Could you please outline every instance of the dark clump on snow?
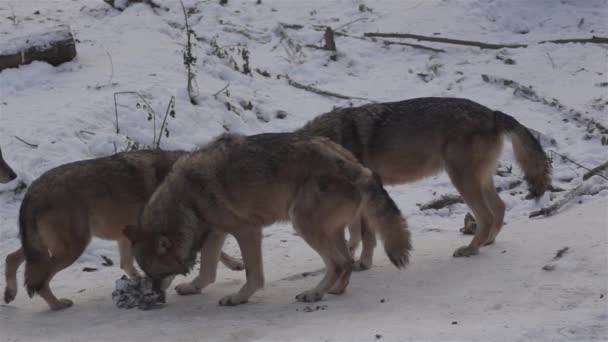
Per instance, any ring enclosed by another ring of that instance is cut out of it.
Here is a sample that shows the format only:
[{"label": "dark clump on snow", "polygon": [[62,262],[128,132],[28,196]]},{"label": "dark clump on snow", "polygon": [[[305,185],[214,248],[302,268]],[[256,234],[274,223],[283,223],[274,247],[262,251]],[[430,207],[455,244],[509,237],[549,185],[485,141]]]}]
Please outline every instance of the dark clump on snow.
[{"label": "dark clump on snow", "polygon": [[115,281],[115,289],[112,293],[112,299],[118,308],[123,308],[130,309],[136,307],[140,309],[145,310],[153,308],[160,304],[164,303],[164,296],[162,292],[154,291],[150,280],[146,278],[129,279],[126,275]]}]

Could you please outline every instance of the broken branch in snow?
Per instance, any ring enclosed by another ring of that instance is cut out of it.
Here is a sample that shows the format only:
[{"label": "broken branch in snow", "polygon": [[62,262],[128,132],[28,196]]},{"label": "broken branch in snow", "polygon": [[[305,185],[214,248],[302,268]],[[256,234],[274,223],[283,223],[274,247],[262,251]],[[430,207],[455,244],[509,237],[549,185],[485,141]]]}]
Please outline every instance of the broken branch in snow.
[{"label": "broken branch in snow", "polygon": [[361,97],[349,96],[340,94],[333,92],[322,90],[309,85],[305,85],[300,83],[293,80],[288,76],[284,75],[288,82],[288,84],[296,88],[304,90],[315,93],[319,95],[338,98],[347,100],[351,100],[355,99],[367,101],[374,103],[377,103],[377,101]]},{"label": "broken branch in snow", "polygon": [[54,66],[70,61],[77,55],[76,50],[75,41],[70,30],[70,27],[66,25],[61,25],[52,30],[21,37],[10,39],[0,44],[0,71],[8,68],[12,68],[38,61],[46,62]]},{"label": "broken branch in snow", "polygon": [[434,209],[437,210],[453,204],[464,203],[462,197],[458,195],[452,195],[446,194],[448,195],[443,195],[439,198],[431,201],[421,206],[420,209],[422,211],[430,209]]},{"label": "broken branch in snow", "polygon": [[496,84],[505,88],[509,88],[514,89],[514,95],[527,99],[534,102],[539,102],[548,106],[556,108],[560,112],[568,119],[589,127],[591,127],[586,130],[590,133],[596,130],[602,135],[608,135],[608,129],[600,123],[593,119],[586,117],[582,112],[564,105],[559,102],[559,100],[541,95],[531,86],[525,86],[515,81],[498,77],[482,74],[482,80],[488,83]]},{"label": "broken branch in snow", "polygon": [[121,1],[119,2],[115,0],[102,0],[106,3],[112,7],[120,11],[124,11],[127,7],[134,3],[143,3],[149,5],[151,8],[156,9],[161,8],[161,6],[157,4],[152,0],[131,0]]},{"label": "broken branch in snow", "polygon": [[571,190],[561,199],[552,205],[530,213],[529,218],[532,218],[540,216],[544,216],[548,217],[553,215],[570,201],[575,198],[582,195],[593,195],[598,192],[592,192],[592,187],[587,186],[584,180],[583,183]]},{"label": "broken branch in snow", "polygon": [[[530,213],[529,218],[532,218],[540,216],[550,216],[554,214],[561,208],[567,204],[570,201],[578,196],[587,194],[589,195],[593,195],[598,192],[592,192],[592,188],[587,185],[586,181],[593,176],[596,175],[600,176],[605,179],[608,179],[604,176],[598,173],[602,172],[608,168],[608,161],[599,166],[592,169],[587,173],[583,177],[583,183],[566,193],[563,198],[552,205]],[[576,164],[586,169],[587,169],[578,163]]]},{"label": "broken branch in snow", "polygon": [[15,135],[14,138],[15,138],[25,144],[29,147],[34,148],[38,148],[38,146],[39,145],[30,143]]},{"label": "broken branch in snow", "polygon": [[[474,41],[463,40],[419,35],[404,33],[390,33],[368,32],[363,35],[369,37],[392,38],[401,38],[414,39],[420,41],[426,41],[433,42],[477,47],[481,49],[491,49],[514,48],[527,48],[529,44],[496,44]],[[548,40],[539,42],[536,44],[552,43],[556,44],[573,43],[583,43],[608,44],[608,38],[602,37],[592,36],[592,38],[561,39],[555,40]]]},{"label": "broken branch in snow", "polygon": [[552,43],[556,44],[575,43],[585,43],[604,44],[608,44],[608,38],[604,37],[592,36],[592,38],[582,38],[566,39],[548,40],[539,42],[538,44]]},{"label": "broken branch in snow", "polygon": [[366,37],[395,38],[402,38],[415,39],[419,41],[426,41],[442,43],[477,47],[481,49],[490,49],[513,48],[524,48],[529,45],[523,44],[493,44],[481,42],[453,39],[438,37],[432,37],[428,36],[418,35],[403,33],[380,33],[368,32],[363,34]]},{"label": "broken branch in snow", "polygon": [[568,248],[567,246],[562,248],[557,251],[555,256],[554,256],[553,260],[557,260],[563,257],[563,255],[569,250],[569,246]]},{"label": "broken branch in snow", "polygon": [[[334,32],[335,36],[340,36],[352,38],[369,42],[379,42],[385,45],[398,45],[407,46],[420,49],[436,52],[445,52],[445,50],[436,48],[429,47],[421,45],[402,42],[398,42],[381,39],[363,37],[351,35],[344,32],[340,32],[336,30]],[[313,26],[314,30],[320,31],[325,29],[324,26]]]},{"label": "broken branch in snow", "polygon": [[213,96],[216,97],[230,86],[230,83],[227,83],[224,87],[214,94]]},{"label": "broken branch in snow", "polygon": [[597,175],[608,180],[605,176],[602,175],[603,172],[608,169],[608,161],[590,170],[585,174],[583,176],[583,180],[586,180],[595,175]]}]

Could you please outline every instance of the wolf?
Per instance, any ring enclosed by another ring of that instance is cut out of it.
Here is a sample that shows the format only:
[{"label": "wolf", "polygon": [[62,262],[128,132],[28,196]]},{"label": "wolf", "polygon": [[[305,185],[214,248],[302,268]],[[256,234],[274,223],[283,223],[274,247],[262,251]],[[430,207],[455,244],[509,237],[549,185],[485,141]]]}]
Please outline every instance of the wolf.
[{"label": "wolf", "polygon": [[5,161],[3,158],[2,154],[2,150],[0,148],[0,183],[7,183],[13,180],[17,177],[17,175],[12,169]]},{"label": "wolf", "polygon": [[[325,137],[347,149],[365,166],[377,173],[385,184],[389,185],[413,182],[445,170],[453,184],[473,213],[478,224],[474,237],[468,245],[460,247],[453,253],[454,257],[466,257],[477,254],[480,247],[494,242],[502,227],[506,207],[496,191],[493,178],[505,135],[511,139],[516,159],[524,174],[532,195],[539,198],[550,186],[550,163],[540,144],[530,131],[511,116],[499,111],[492,110],[476,102],[464,98],[424,97],[395,102],[365,105],[358,107],[336,109],[315,118],[296,131],[300,135]],[[356,270],[371,268],[376,239],[369,229],[369,223],[362,219],[349,226],[351,237],[349,244],[351,251],[363,240],[363,246],[360,259],[355,265]]]},{"label": "wolf", "polygon": [[383,237],[386,254],[396,267],[403,268],[409,260],[410,235],[405,221],[398,208],[384,189],[380,178],[358,163],[351,153],[325,138],[311,138],[289,133],[269,133],[246,137],[235,134],[224,134],[202,148],[178,160],[171,171],[153,193],[143,211],[137,226],[130,225],[123,231],[131,242],[135,258],[141,268],[153,282],[155,289],[161,289],[160,283],[177,274],[187,274],[193,267],[198,250],[202,252],[200,274],[192,282],[179,285],[177,290],[184,294],[197,293],[215,277],[215,269],[226,234],[234,236],[240,248],[246,272],[246,283],[238,292],[224,297],[219,301],[219,305],[237,305],[246,302],[264,283],[261,243],[263,227],[278,221],[290,220],[298,233],[322,258],[325,264],[325,276],[315,288],[303,292],[296,297],[298,301],[311,302],[321,300],[326,293],[339,294],[344,292],[349,282],[352,269],[352,261],[345,239],[345,227],[360,215]]},{"label": "wolf", "polygon": [[[30,297],[37,293],[46,301],[51,309],[58,310],[72,306],[72,301],[68,299],[58,299],[51,290],[49,283],[56,274],[76,261],[88,244],[92,236],[117,241],[120,257],[120,266],[131,278],[139,276],[134,266],[130,243],[122,233],[124,226],[137,223],[139,215],[149,197],[165,177],[177,159],[186,153],[182,151],[143,150],[120,153],[107,157],[74,162],[57,167],[46,172],[32,183],[25,195],[19,211],[19,224],[22,247],[6,256],[6,286],[3,299],[7,304],[14,299],[17,293],[16,273],[19,266],[26,261],[25,286]],[[227,255],[222,261],[239,265],[240,261],[230,259]]]}]

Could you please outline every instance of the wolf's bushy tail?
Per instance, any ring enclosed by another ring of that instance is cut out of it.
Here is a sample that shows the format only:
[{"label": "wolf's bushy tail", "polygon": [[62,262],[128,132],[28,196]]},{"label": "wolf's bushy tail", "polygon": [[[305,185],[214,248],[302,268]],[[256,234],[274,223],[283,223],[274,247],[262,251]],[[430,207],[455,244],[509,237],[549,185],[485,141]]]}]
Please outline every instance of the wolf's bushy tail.
[{"label": "wolf's bushy tail", "polygon": [[511,139],[516,160],[523,171],[531,194],[535,197],[541,197],[551,184],[551,167],[547,157],[539,142],[526,127],[521,124],[514,118],[502,112],[496,111],[496,112],[503,122],[503,126],[506,133]]},{"label": "wolf's bushy tail", "polygon": [[361,213],[364,218],[374,230],[378,232],[383,241],[386,254],[394,265],[398,268],[404,268],[409,261],[409,253],[412,249],[409,232],[406,221],[395,203],[383,187],[380,177],[374,173],[373,176],[367,177],[363,185],[365,197],[363,204]]},{"label": "wolf's bushy tail", "polygon": [[48,249],[44,244],[38,230],[35,216],[31,207],[31,198],[26,194],[21,205],[19,215],[19,220],[20,236],[26,264],[25,269],[25,285],[28,295],[31,297],[41,289],[48,278],[50,274],[50,269],[51,261]]}]

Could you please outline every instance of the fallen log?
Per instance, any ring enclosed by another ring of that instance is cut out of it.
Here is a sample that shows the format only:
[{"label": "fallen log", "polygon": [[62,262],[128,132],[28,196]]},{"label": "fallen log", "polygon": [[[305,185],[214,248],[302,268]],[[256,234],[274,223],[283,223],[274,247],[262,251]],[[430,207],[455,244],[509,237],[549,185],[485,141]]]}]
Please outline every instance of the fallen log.
[{"label": "fallen log", "polygon": [[9,68],[13,68],[31,63],[34,61],[41,61],[46,62],[54,66],[70,61],[76,56],[76,48],[74,39],[70,31],[69,26],[65,25],[56,27],[51,31],[14,38],[0,44],[0,71]]}]

